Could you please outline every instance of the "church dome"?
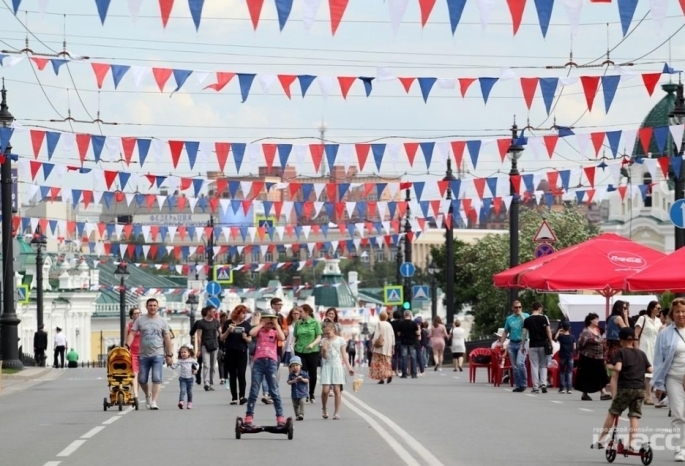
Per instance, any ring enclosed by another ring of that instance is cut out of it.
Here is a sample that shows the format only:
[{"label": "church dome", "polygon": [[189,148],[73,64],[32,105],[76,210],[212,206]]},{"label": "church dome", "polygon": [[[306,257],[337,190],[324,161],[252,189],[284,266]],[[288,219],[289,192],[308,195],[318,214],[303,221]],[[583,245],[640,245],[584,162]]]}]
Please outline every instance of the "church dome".
[{"label": "church dome", "polygon": [[316,306],[323,306],[324,308],[333,307],[338,309],[353,308],[357,308],[357,302],[349,286],[345,281],[339,268],[340,259],[330,259],[326,261],[326,266],[317,284],[312,293],[315,299]]},{"label": "church dome", "polygon": [[[657,103],[647,115],[640,127],[640,129],[649,127],[653,128],[657,127],[670,126],[670,122],[669,115],[675,107],[677,84],[673,83],[668,83],[661,86],[666,95]],[[646,157],[641,143],[638,136],[633,151],[633,157]],[[659,149],[655,139],[652,135],[649,147],[649,152],[654,156],[659,156]]]}]

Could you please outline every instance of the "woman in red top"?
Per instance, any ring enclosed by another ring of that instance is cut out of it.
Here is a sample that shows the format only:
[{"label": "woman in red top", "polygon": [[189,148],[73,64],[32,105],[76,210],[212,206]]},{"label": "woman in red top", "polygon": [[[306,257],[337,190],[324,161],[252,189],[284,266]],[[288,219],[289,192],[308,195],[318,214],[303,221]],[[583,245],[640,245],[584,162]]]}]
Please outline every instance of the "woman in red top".
[{"label": "woman in red top", "polygon": [[[134,380],[133,389],[134,397],[138,399],[138,383],[137,383],[139,367],[140,332],[137,332],[130,346],[130,351],[132,359],[132,366],[134,374]],[[129,310],[129,316],[131,320],[127,326],[127,335],[131,332],[134,321],[141,315],[141,311],[136,307],[134,307]]]}]

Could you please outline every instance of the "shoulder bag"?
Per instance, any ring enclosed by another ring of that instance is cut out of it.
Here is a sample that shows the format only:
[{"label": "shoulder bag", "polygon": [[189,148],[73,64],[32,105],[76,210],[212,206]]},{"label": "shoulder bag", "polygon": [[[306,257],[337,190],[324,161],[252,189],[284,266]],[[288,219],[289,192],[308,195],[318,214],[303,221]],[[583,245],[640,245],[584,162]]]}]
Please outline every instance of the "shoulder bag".
[{"label": "shoulder bag", "polygon": [[[553,353],[553,348],[552,344],[549,339],[546,338],[544,343],[545,353],[547,356],[551,356]],[[547,321],[548,329],[549,327],[551,332],[551,326],[549,320],[547,316],[545,316],[545,317]]]},{"label": "shoulder bag", "polygon": [[385,341],[379,324],[378,332],[378,336],[374,342],[374,347],[376,348],[380,348],[384,346],[385,345]]}]

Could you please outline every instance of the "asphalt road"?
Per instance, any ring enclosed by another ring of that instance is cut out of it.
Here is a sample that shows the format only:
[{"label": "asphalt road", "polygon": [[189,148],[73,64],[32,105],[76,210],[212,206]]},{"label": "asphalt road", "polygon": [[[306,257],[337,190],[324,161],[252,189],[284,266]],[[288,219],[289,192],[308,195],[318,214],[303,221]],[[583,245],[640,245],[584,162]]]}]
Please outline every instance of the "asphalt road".
[{"label": "asphalt road", "polygon": [[[493,387],[484,383],[468,384],[468,373],[432,372],[419,379],[395,379],[392,384],[379,386],[368,379],[358,393],[352,393],[351,384],[347,386],[340,421],[322,420],[320,404],[307,404],[306,421],[296,422],[295,439],[289,442],[284,435],[267,434],[245,435],[238,441],[234,436],[235,416],[244,416],[244,407],[229,405],[230,393],[220,386],[215,392],[205,392],[196,384],[194,410],[177,409],[178,383],[175,375],[166,369],[159,411],[102,410],[102,401],[107,392],[104,369],[73,369],[65,371],[58,379],[37,381],[23,390],[0,397],[0,463],[21,466],[88,466],[163,464],[213,464],[268,462],[272,464],[385,465],[546,465],[606,464],[603,453],[589,449],[594,429],[603,421],[609,402],[581,402],[578,394],[561,395],[553,391],[544,395],[509,393],[509,387]],[[670,427],[667,410],[645,407],[641,426],[657,430]],[[259,404],[255,419],[256,423],[273,423],[273,407]],[[655,464],[673,459],[671,451],[655,451]],[[639,459],[618,457],[615,464],[640,464]],[[284,406],[287,415],[293,415],[290,400],[286,397]],[[290,394],[283,381],[282,393]]]}]

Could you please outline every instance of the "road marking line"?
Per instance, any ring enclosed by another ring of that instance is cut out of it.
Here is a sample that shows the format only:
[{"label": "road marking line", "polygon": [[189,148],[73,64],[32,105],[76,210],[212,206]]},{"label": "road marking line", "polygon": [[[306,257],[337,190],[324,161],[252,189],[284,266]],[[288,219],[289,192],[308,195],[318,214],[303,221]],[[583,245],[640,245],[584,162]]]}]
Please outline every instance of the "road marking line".
[{"label": "road marking line", "polygon": [[113,423],[117,421],[117,420],[121,418],[119,416],[115,416],[107,420],[102,423],[104,425],[108,425]]},{"label": "road marking line", "polygon": [[61,457],[65,457],[69,456],[85,443],[86,443],[86,440],[76,440],[73,442],[62,451],[58,454],[55,456]]},{"label": "road marking line", "polygon": [[129,413],[130,412],[134,410],[134,408],[133,407],[129,407],[129,408],[117,414],[120,416],[122,416]]},{"label": "road marking line", "polygon": [[87,439],[91,438],[104,429],[105,429],[106,426],[96,426],[88,432],[82,436],[81,435],[81,439]]},{"label": "road marking line", "polygon": [[49,461],[45,463],[44,466],[57,466],[62,462],[60,461]]},{"label": "road marking line", "polygon": [[620,417],[619,418],[620,420],[625,422],[629,422],[629,419],[628,418]]},{"label": "road marking line", "polygon": [[551,400],[552,403],[560,404],[564,404],[563,403],[562,401]]},{"label": "road marking line", "polygon": [[526,396],[531,397],[537,397],[537,395],[531,394],[526,394]]},{"label": "road marking line", "polygon": [[583,408],[579,408],[579,410],[587,412],[593,412],[593,410],[591,409]]},{"label": "road marking line", "polygon": [[409,466],[421,466],[404,447],[392,437],[392,435],[385,430],[381,425],[359,408],[355,406],[344,398],[343,397],[343,402],[347,407],[358,415],[368,423],[379,435],[395,452],[402,461]]},{"label": "road marking line", "polygon": [[424,459],[423,464],[427,466],[444,466],[431,452],[409,434],[390,419],[381,413],[371,407],[354,396],[348,393],[345,398],[352,400],[373,415],[377,417],[387,425],[410,447]]}]

